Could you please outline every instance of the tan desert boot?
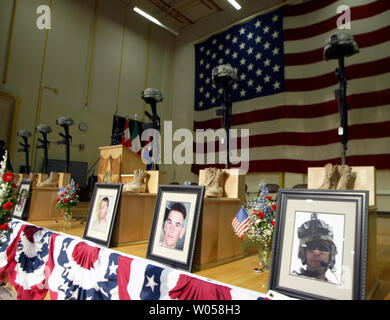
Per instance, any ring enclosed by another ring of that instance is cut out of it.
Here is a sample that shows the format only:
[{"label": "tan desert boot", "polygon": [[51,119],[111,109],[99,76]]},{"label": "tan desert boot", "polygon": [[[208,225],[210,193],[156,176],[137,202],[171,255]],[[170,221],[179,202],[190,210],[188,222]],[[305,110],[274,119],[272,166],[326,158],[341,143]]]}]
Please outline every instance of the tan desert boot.
[{"label": "tan desert boot", "polygon": [[216,168],[212,167],[211,167],[204,169],[205,173],[205,179],[202,185],[203,185],[207,188],[209,188],[213,183],[215,178]]},{"label": "tan desert boot", "polygon": [[37,183],[37,187],[56,187],[58,186],[59,174],[55,172],[50,172],[48,179],[38,184]]},{"label": "tan desert boot", "polygon": [[325,189],[329,190],[332,189],[332,190],[336,189],[339,178],[339,174],[337,169],[337,165],[334,166],[330,163],[329,163],[325,165],[325,177],[322,184],[319,189]]},{"label": "tan desert boot", "polygon": [[352,169],[350,166],[346,165],[338,165],[337,168],[337,170],[340,176],[340,178],[337,185],[337,190],[347,190],[348,184],[351,179],[352,176],[351,171],[352,173]]},{"label": "tan desert boot", "polygon": [[32,185],[32,186],[36,186],[38,177],[38,174],[32,173],[30,173],[28,179],[27,177],[27,181],[31,181]]},{"label": "tan desert boot", "polygon": [[228,176],[227,172],[224,171],[220,169],[215,169],[215,175],[212,184],[208,187],[205,188],[205,197],[223,197],[224,189],[224,185],[226,180]]},{"label": "tan desert boot", "polygon": [[145,171],[141,169],[138,169],[134,171],[134,179],[130,182],[125,184],[122,189],[123,192],[141,193],[145,193],[146,191],[146,183],[145,178],[149,178],[149,174]]}]

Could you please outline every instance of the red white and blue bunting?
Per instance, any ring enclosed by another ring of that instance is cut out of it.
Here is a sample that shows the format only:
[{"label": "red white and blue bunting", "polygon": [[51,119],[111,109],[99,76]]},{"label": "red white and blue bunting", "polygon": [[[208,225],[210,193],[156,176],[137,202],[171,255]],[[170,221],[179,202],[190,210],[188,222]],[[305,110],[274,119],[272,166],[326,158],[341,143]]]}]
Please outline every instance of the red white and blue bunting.
[{"label": "red white and blue bunting", "polygon": [[18,220],[13,220],[10,224],[13,232],[0,245],[0,282],[8,272],[8,281],[16,290],[18,299],[40,300],[45,298],[49,292],[52,300],[228,300],[263,300],[268,298],[265,294],[229,285],[165,266],[153,261],[125,254],[70,235],[55,232]]}]

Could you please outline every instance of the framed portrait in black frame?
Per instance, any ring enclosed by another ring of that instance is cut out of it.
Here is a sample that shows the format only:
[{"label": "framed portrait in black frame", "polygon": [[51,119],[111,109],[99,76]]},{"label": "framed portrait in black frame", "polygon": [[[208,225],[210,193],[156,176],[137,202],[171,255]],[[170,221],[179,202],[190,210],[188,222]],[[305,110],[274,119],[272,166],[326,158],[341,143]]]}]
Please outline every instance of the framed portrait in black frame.
[{"label": "framed portrait in black frame", "polygon": [[297,299],[311,299],[364,300],[366,292],[366,276],[368,229],[368,191],[340,190],[280,189],[278,193],[278,201],[269,284],[269,289]]},{"label": "framed portrait in black frame", "polygon": [[203,208],[204,190],[204,186],[189,186],[167,185],[160,185],[158,190],[153,220],[149,240],[147,254],[146,258],[160,262],[169,266],[191,272],[199,220]]},{"label": "framed portrait in black frame", "polygon": [[122,185],[121,183],[116,184],[110,183],[96,183],[93,192],[86,225],[84,232],[83,238],[104,246],[109,247],[116,215],[121,195]]},{"label": "framed portrait in black frame", "polygon": [[32,182],[30,181],[22,180],[20,183],[18,190],[18,197],[16,203],[13,208],[12,213],[12,217],[15,218],[23,220],[27,220],[28,216],[29,205],[30,201],[29,202],[31,192]]}]

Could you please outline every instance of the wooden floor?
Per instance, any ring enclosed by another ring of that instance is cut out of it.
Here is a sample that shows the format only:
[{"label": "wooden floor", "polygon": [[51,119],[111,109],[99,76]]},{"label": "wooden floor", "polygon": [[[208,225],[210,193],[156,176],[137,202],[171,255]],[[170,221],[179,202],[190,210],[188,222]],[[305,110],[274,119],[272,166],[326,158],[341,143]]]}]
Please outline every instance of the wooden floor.
[{"label": "wooden floor", "polygon": [[[254,272],[254,268],[258,267],[257,255],[253,255],[248,257],[194,273],[207,278],[212,279],[236,286],[264,293],[267,293],[269,273],[267,271],[260,273]],[[378,215],[377,224],[377,262],[379,281],[379,286],[371,298],[375,300],[383,300],[389,295],[390,291],[390,215]],[[147,250],[147,243],[138,243],[136,244],[112,248],[118,251],[140,257],[145,258]],[[75,214],[75,218],[72,222],[72,229],[68,233],[82,238],[85,225],[84,214],[81,207],[79,212]],[[56,231],[62,232],[62,221],[48,220],[43,221],[28,221],[31,223]]]}]

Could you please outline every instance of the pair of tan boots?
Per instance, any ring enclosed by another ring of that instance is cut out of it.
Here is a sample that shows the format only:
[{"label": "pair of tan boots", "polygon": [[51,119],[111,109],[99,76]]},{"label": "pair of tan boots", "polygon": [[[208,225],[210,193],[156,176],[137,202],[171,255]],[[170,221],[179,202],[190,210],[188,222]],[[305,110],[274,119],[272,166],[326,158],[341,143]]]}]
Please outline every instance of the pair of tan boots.
[{"label": "pair of tan boots", "polygon": [[22,175],[18,175],[18,177],[16,181],[15,182],[16,185],[18,185],[23,181],[21,180],[27,181],[31,181],[33,186],[35,186],[35,182],[37,187],[56,187],[58,186],[59,178],[59,174],[54,172],[51,172],[49,176],[46,180],[39,183],[36,183],[37,178],[37,174],[35,173],[30,173],[28,177],[23,179]]},{"label": "pair of tan boots", "polygon": [[[50,172],[50,173],[49,177],[45,180],[39,183],[37,183],[37,187],[56,187],[58,186],[59,178],[59,174],[55,172]],[[34,177],[34,174],[30,173],[29,179],[32,179],[30,180],[31,182]]]},{"label": "pair of tan boots", "polygon": [[145,193],[146,191],[147,180],[150,178],[149,174],[145,171],[141,169],[136,169],[138,170],[134,170],[134,179],[128,183],[124,184],[122,191],[124,192],[141,193]]},{"label": "pair of tan boots", "polygon": [[228,173],[218,168],[211,167],[205,169],[205,182],[204,180],[203,184],[205,187],[205,197],[223,197],[224,192],[224,188],[225,182],[228,176]]},{"label": "pair of tan boots", "polygon": [[325,177],[320,189],[339,190],[348,190],[348,185],[352,177],[352,168],[347,165],[333,165],[329,163],[325,165]]}]

